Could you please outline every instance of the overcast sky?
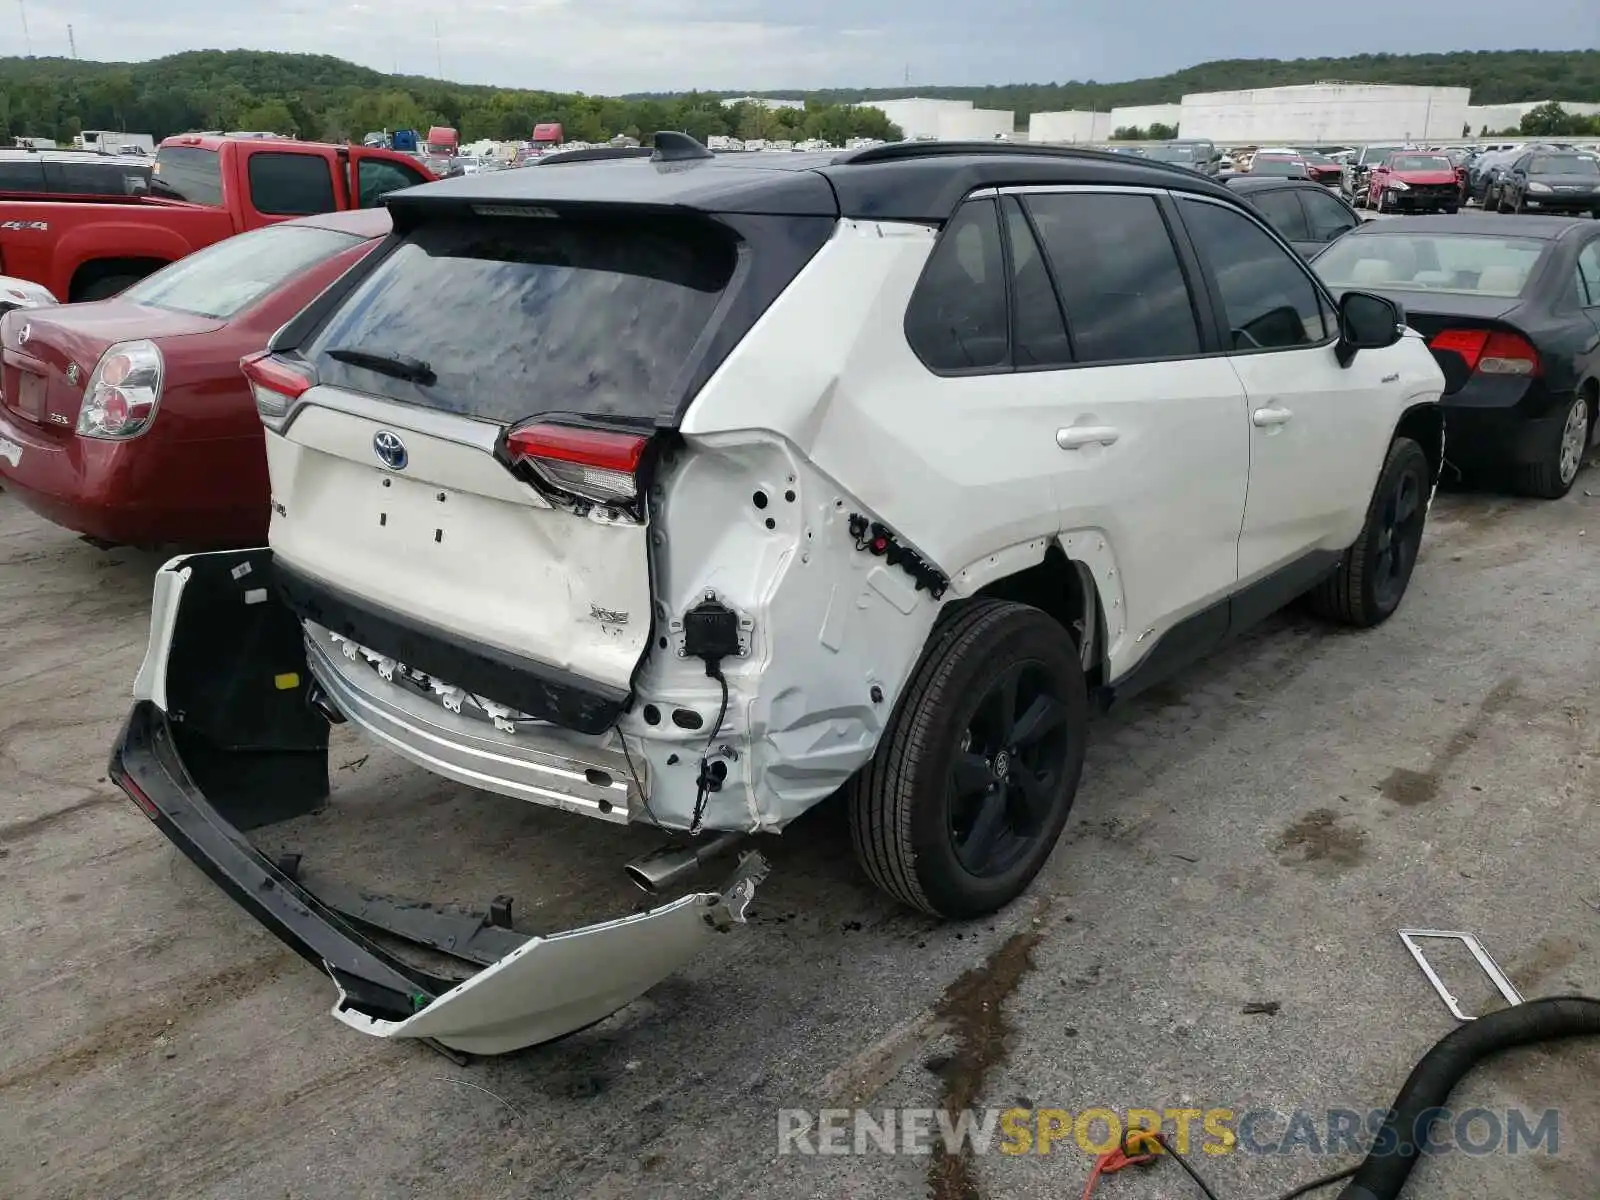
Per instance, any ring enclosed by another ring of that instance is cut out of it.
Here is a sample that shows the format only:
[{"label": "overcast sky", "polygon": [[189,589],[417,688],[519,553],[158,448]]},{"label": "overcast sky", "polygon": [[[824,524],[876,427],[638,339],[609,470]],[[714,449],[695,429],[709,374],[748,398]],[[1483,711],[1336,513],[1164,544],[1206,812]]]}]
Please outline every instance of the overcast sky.
[{"label": "overcast sky", "polygon": [[[1116,81],[1161,74],[1204,60],[1238,57],[1320,57],[1354,53],[1523,48],[1572,49],[1600,46],[1600,0],[1550,0],[1508,7],[1504,0],[1418,0],[1377,6],[1271,0],[1075,0],[544,0],[150,0],[24,0],[33,54],[67,55],[67,24],[73,25],[80,57],[105,60],[147,59],[186,49],[274,49],[334,54],[378,69],[432,75],[468,82],[606,94],[648,90],[902,86],[909,70],[911,83],[960,85],[1078,80]],[[0,55],[26,53],[16,0],[0,0]],[[434,42],[434,15],[439,19],[439,53]]]}]

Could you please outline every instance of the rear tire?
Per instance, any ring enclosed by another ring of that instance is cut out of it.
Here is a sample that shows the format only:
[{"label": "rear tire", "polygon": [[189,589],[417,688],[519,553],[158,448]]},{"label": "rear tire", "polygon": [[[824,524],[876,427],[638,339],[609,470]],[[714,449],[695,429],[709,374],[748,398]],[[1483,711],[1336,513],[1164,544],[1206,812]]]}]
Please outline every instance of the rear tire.
[{"label": "rear tire", "polygon": [[904,904],[947,918],[976,918],[1001,908],[1023,892],[1046,861],[1068,819],[1082,771],[1088,718],[1086,685],[1078,651],[1064,627],[1040,610],[1008,601],[979,598],[936,627],[868,765],[852,780],[848,790],[849,821],[855,853],[870,880]]},{"label": "rear tire", "polygon": [[1403,598],[1420,549],[1430,492],[1430,468],[1422,448],[1411,438],[1397,437],[1392,443],[1372,497],[1362,531],[1333,574],[1306,594],[1307,604],[1314,613],[1326,619],[1357,628],[1375,627],[1393,615]]},{"label": "rear tire", "polygon": [[1593,419],[1588,399],[1579,395],[1569,409],[1561,431],[1543,458],[1537,463],[1517,465],[1515,476],[1517,490],[1525,495],[1551,500],[1563,498],[1572,489],[1587,450]]}]

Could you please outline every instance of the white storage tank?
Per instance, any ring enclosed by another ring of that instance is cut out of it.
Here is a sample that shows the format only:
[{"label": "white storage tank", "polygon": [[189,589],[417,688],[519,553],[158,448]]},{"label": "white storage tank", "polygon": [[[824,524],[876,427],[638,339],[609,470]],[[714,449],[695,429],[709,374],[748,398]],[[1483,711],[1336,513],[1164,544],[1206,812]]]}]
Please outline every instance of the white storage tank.
[{"label": "white storage tank", "polygon": [[1050,111],[1030,114],[1028,125],[1028,141],[1035,143],[1085,143],[1107,140],[1115,127],[1110,114],[1075,110]]},{"label": "white storage tank", "polygon": [[1118,128],[1136,128],[1146,131],[1153,123],[1181,129],[1182,104],[1162,104],[1141,106],[1115,107],[1110,110],[1109,123],[1113,131]]},{"label": "white storage tank", "polygon": [[876,108],[883,112],[890,122],[899,127],[906,139],[941,138],[940,125],[943,116],[949,113],[973,111],[972,101],[914,98],[892,100],[863,101],[860,106]]},{"label": "white storage tank", "polygon": [[937,135],[940,140],[970,141],[1010,140],[1015,133],[1015,114],[1009,110],[994,110],[971,108],[964,110],[952,110],[940,114]]},{"label": "white storage tank", "polygon": [[1320,83],[1310,85],[1185,95],[1182,99],[1179,125],[1183,136],[1205,138],[1224,144],[1365,142],[1393,139],[1432,140],[1459,139],[1468,120],[1469,89],[1346,83]]}]

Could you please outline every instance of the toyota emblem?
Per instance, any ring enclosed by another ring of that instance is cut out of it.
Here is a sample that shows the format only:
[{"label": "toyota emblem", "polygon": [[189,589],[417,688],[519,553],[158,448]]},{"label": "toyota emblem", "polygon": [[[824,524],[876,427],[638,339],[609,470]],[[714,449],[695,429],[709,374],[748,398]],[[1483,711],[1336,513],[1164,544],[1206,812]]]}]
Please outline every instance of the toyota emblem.
[{"label": "toyota emblem", "polygon": [[393,431],[381,430],[373,437],[373,448],[376,455],[385,466],[396,471],[404,470],[408,462],[408,453],[402,440]]}]

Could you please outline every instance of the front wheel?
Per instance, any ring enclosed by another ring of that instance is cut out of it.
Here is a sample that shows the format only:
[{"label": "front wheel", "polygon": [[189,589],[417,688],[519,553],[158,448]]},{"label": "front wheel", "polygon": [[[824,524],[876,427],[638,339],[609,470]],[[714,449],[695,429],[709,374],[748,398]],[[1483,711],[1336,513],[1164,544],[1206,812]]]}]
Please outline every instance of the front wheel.
[{"label": "front wheel", "polygon": [[1320,617],[1365,629],[1383,623],[1397,610],[1407,588],[1420,549],[1430,494],[1430,468],[1422,448],[1412,439],[1397,436],[1391,445],[1368,509],[1362,531],[1333,574],[1306,594],[1307,603]]},{"label": "front wheel", "polygon": [[1569,492],[1575,481],[1589,442],[1590,416],[1588,403],[1584,397],[1577,397],[1569,408],[1559,436],[1539,462],[1519,465],[1516,474],[1517,489],[1527,495],[1547,499],[1559,499]]},{"label": "front wheel", "polygon": [[873,883],[903,903],[946,918],[976,918],[1001,908],[1022,893],[1046,861],[1068,819],[1081,774],[1087,730],[1087,693],[1080,656],[1065,628],[1040,610],[1006,601],[979,598],[936,627],[913,676],[881,736],[873,759],[850,784],[848,802],[852,840],[858,859]]}]

